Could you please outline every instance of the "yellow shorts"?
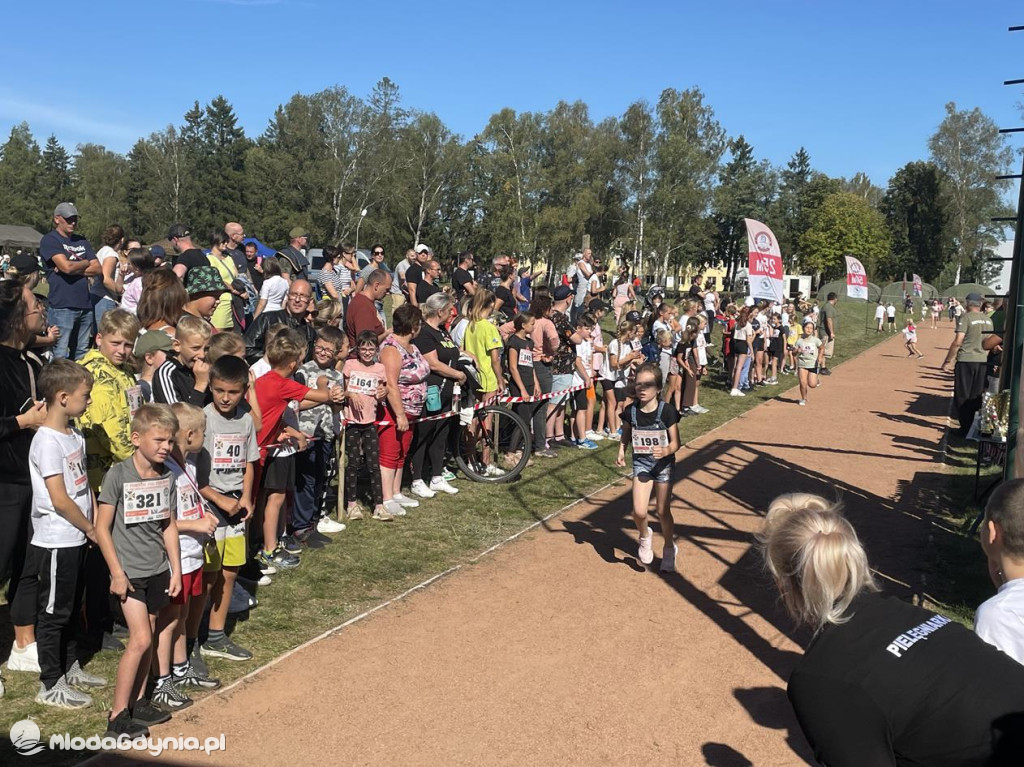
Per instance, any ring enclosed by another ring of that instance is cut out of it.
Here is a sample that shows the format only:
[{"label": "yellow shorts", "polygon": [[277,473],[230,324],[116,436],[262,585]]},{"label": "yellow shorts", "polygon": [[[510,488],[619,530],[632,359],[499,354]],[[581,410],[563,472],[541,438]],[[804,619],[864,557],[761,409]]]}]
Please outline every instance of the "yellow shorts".
[{"label": "yellow shorts", "polygon": [[222,524],[217,527],[213,542],[204,547],[205,555],[204,572],[215,572],[225,567],[238,567],[245,564],[247,552],[246,533],[246,525],[244,521],[232,525]]}]

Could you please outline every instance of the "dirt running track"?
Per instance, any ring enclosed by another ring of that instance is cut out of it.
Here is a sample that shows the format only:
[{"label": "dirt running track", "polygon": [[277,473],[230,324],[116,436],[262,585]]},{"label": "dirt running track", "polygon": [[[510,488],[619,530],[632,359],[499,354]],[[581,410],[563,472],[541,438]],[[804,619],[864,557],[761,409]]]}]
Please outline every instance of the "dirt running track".
[{"label": "dirt running track", "polygon": [[790,392],[682,448],[674,500],[680,546],[679,573],[666,578],[639,566],[625,483],[574,507],[545,526],[381,612],[295,654],[225,694],[205,700],[153,735],[228,735],[226,755],[171,755],[174,761],[240,765],[758,765],[807,764],[809,752],[785,699],[785,682],[806,637],[793,635],[750,546],[766,503],[781,491],[804,490],[842,497],[888,589],[907,597],[925,592],[921,565],[932,529],[920,513],[939,484],[939,452],[950,378],[936,372],[948,328],[920,331],[925,361],[908,360],[897,336],[838,368],[802,409]]}]

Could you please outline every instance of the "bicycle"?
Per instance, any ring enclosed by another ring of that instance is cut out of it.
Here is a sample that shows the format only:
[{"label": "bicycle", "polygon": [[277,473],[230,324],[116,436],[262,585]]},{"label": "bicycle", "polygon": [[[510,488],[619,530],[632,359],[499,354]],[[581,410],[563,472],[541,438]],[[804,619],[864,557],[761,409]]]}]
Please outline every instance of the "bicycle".
[{"label": "bicycle", "polygon": [[515,480],[527,466],[532,448],[529,425],[508,406],[492,402],[478,407],[469,402],[462,405],[458,416],[460,424],[456,439],[455,454],[456,463],[465,475],[474,481],[489,483],[505,483]]}]

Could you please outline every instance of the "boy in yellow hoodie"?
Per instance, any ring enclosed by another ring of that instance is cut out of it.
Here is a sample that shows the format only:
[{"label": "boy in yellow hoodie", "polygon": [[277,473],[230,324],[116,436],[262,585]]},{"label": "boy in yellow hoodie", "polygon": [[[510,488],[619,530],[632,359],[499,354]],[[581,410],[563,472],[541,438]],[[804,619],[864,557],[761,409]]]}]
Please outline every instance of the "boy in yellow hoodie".
[{"label": "boy in yellow hoodie", "polygon": [[[135,316],[121,308],[105,312],[100,321],[96,345],[78,362],[92,374],[94,382],[90,404],[79,420],[79,427],[85,438],[87,476],[93,492],[99,494],[102,478],[112,466],[130,457],[134,451],[130,436],[130,423],[135,412],[143,403],[142,391],[130,369],[130,357],[140,326]],[[116,649],[119,645],[116,639],[103,635],[113,628],[109,598],[109,573],[101,554],[93,546],[86,556],[84,578],[86,586],[85,605],[87,643],[97,647]]]}]

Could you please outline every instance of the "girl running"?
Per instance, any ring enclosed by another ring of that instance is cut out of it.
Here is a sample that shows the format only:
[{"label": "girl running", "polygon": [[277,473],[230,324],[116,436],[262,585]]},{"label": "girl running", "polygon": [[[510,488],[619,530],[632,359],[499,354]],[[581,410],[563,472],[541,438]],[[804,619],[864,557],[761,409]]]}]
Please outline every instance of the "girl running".
[{"label": "girl running", "polygon": [[905,345],[908,351],[908,356],[922,358],[923,356],[916,347],[917,339],[916,327],[912,319],[908,319],[905,327],[903,331],[905,338]]},{"label": "girl running", "polygon": [[638,370],[635,383],[636,401],[625,408],[622,415],[622,435],[616,465],[624,468],[626,445],[632,445],[633,481],[632,491],[633,517],[639,533],[639,561],[646,566],[653,562],[653,534],[648,522],[648,509],[653,489],[664,543],[660,570],[665,573],[674,572],[677,547],[674,541],[674,522],[670,506],[670,497],[676,453],[680,445],[678,430],[679,415],[671,403],[660,402],[658,395],[663,383],[659,365],[645,362]]},{"label": "girl running", "polygon": [[817,373],[818,366],[824,362],[824,346],[822,342],[815,334],[815,326],[814,322],[806,321],[803,326],[803,334],[797,342],[795,349],[797,360],[800,395],[799,406],[806,405],[807,394],[809,389],[817,388],[820,384]]}]

